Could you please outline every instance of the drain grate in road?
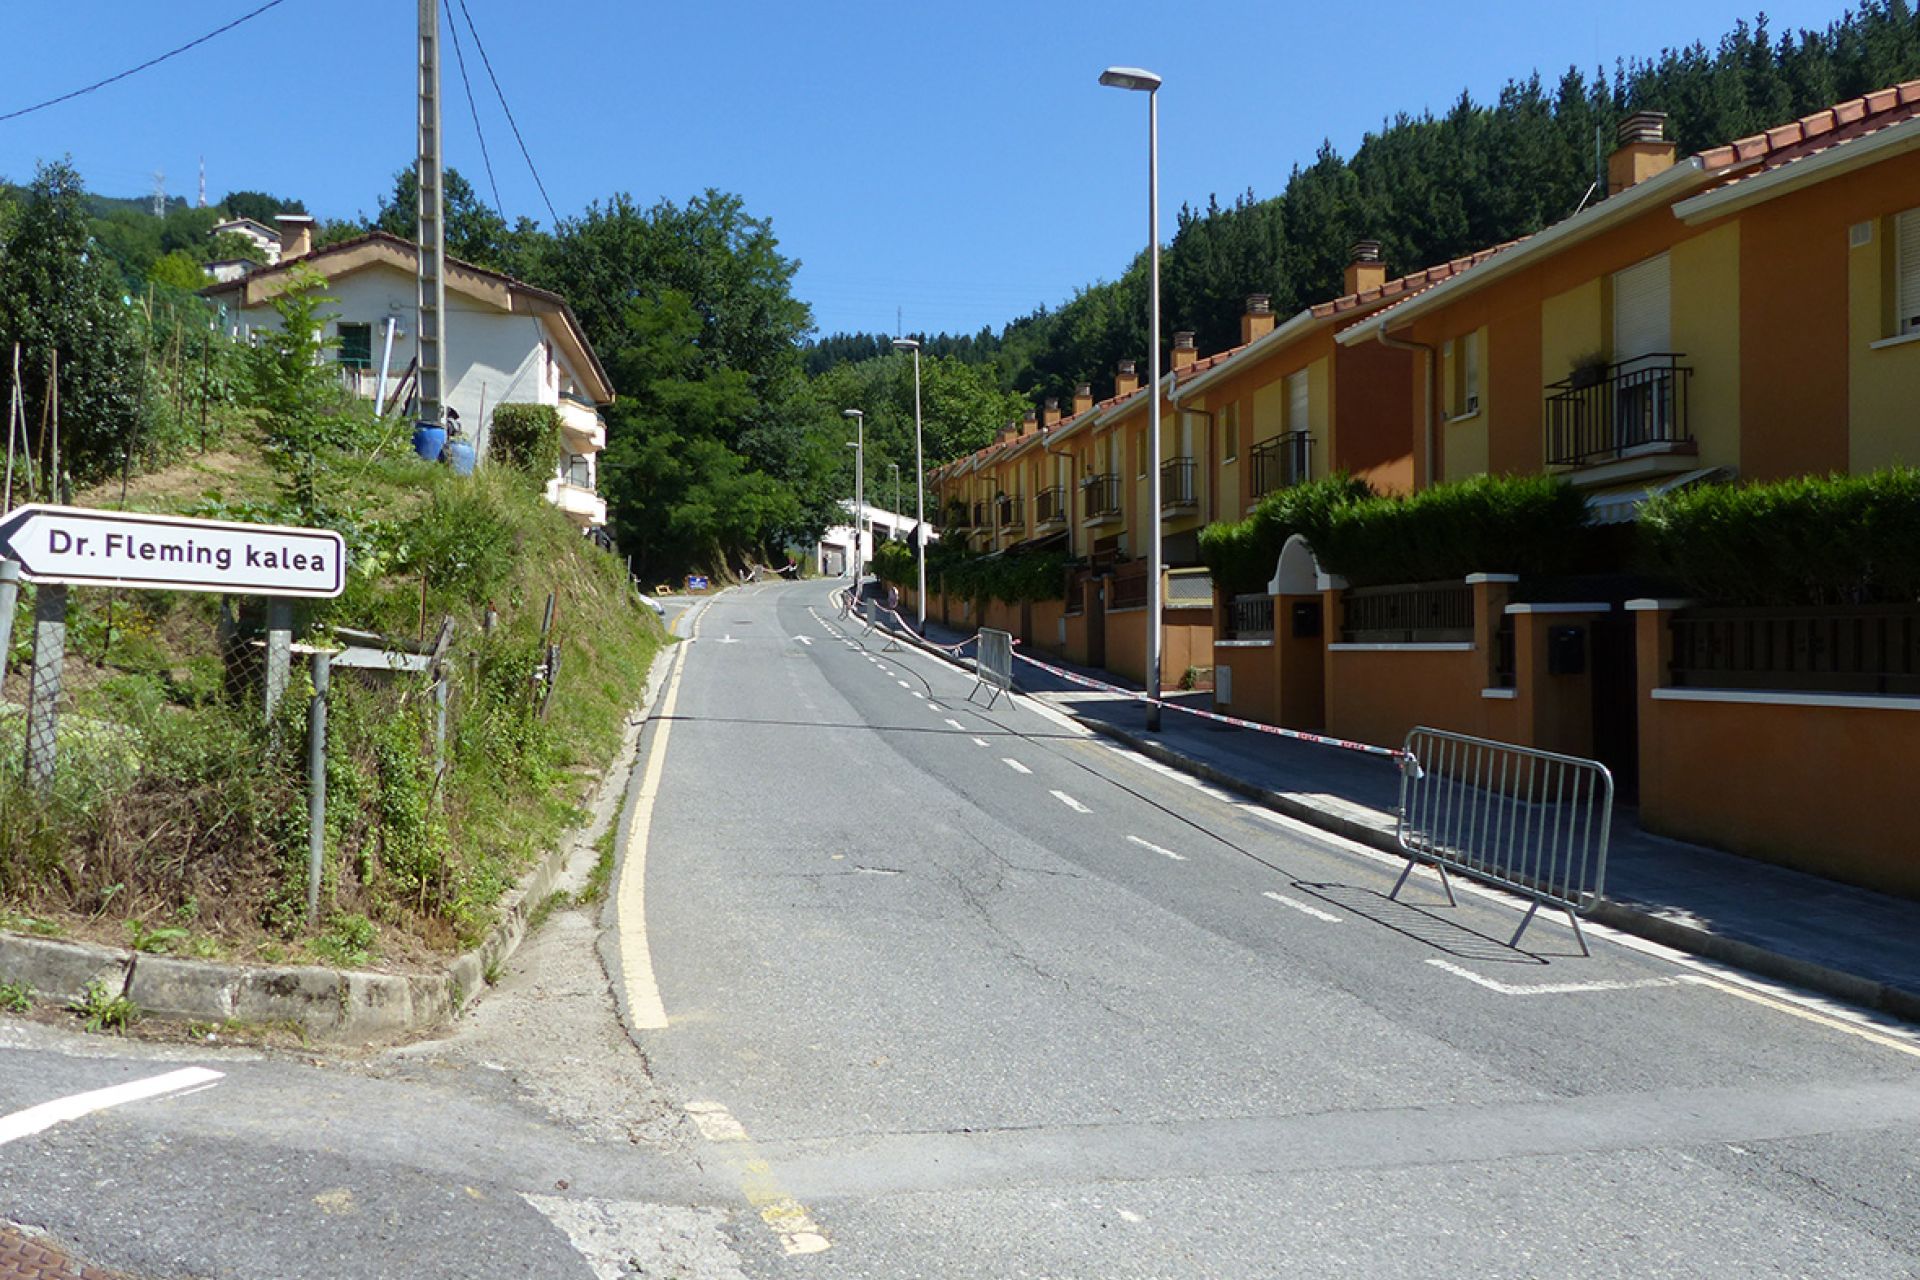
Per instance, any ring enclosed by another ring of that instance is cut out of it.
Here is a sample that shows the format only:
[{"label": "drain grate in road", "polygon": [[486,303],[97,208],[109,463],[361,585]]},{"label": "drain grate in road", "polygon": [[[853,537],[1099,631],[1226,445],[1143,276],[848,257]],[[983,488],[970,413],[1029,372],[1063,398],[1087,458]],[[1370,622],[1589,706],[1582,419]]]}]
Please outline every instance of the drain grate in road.
[{"label": "drain grate in road", "polygon": [[73,1259],[49,1240],[29,1235],[9,1225],[0,1224],[0,1280],[129,1280],[123,1273],[111,1272],[83,1264]]}]

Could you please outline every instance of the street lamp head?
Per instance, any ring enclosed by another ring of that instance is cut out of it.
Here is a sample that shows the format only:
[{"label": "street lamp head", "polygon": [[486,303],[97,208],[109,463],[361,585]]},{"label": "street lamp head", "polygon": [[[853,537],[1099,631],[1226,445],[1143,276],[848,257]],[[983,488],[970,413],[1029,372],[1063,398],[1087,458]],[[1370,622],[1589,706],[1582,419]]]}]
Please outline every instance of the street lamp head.
[{"label": "street lamp head", "polygon": [[863,418],[864,414],[862,410],[849,408],[842,411],[842,417],[850,419],[858,419]]},{"label": "street lamp head", "polygon": [[894,349],[905,351],[909,350],[918,351],[921,345],[917,339],[901,337],[892,340],[891,344]]},{"label": "street lamp head", "polygon": [[1104,86],[1137,91],[1153,92],[1161,86],[1162,80],[1160,76],[1144,69],[1132,67],[1109,67],[1100,74],[1099,82]]}]

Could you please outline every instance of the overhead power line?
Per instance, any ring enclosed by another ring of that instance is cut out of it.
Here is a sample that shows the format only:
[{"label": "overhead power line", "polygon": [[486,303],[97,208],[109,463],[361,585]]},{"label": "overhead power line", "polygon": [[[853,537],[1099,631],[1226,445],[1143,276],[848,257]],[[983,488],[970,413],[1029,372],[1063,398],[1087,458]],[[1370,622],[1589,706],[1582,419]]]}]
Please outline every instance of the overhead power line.
[{"label": "overhead power line", "polygon": [[491,163],[489,151],[481,125],[466,68],[462,48],[457,36],[457,24],[453,23],[449,14],[448,30],[451,36],[459,71],[489,182],[493,195],[495,213],[505,222],[504,209]]},{"label": "overhead power line", "polygon": [[282,4],[286,0],[268,0],[264,4],[216,29],[124,71],[83,87],[44,101],[0,115],[0,124],[88,94],[155,66],[192,49]]},{"label": "overhead power line", "polygon": [[521,134],[470,14],[465,0],[459,0],[460,7],[488,75],[520,149],[552,219],[557,224],[559,219]]}]

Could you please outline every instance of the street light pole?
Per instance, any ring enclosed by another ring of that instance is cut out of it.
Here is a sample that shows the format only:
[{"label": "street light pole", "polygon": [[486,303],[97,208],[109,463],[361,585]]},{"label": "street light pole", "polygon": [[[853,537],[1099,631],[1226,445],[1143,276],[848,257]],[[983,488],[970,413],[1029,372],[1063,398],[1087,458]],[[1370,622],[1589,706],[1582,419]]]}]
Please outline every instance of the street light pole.
[{"label": "street light pole", "polygon": [[[899,467],[897,463],[889,463],[889,470],[893,473],[895,493],[895,506],[893,510],[897,518],[900,506],[900,486]],[[897,524],[894,527],[897,532]]]},{"label": "street light pole", "polygon": [[924,507],[924,487],[925,471],[922,440],[920,344],[916,339],[897,338],[893,343],[895,349],[912,350],[914,363],[915,451],[916,494],[917,586],[916,600],[919,632],[924,636],[926,620],[926,576],[927,536]]},{"label": "street light pole", "polygon": [[1099,76],[1101,85],[1148,93],[1149,305],[1149,357],[1152,367],[1149,432],[1148,499],[1148,589],[1145,655],[1147,704],[1146,727],[1152,733],[1160,730],[1162,599],[1162,558],[1161,425],[1162,385],[1160,335],[1160,284],[1157,185],[1157,92],[1163,81],[1157,74],[1138,68],[1110,67]]},{"label": "street light pole", "polygon": [[853,553],[853,588],[855,599],[859,597],[864,564],[864,530],[865,526],[864,505],[864,416],[863,411],[856,409],[843,410],[843,417],[855,420],[858,438],[852,443],[856,451],[855,535]]}]

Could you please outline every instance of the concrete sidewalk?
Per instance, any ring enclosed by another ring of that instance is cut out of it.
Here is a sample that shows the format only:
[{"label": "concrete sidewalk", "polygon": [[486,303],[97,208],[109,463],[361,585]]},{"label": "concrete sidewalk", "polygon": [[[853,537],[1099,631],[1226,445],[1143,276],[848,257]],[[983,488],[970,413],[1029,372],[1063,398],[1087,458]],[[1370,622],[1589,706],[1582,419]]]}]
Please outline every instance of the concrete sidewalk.
[{"label": "concrete sidewalk", "polygon": [[[1617,807],[1607,868],[1606,899],[1591,918],[1652,940],[1914,1021],[1920,1021],[1920,904],[1643,831],[1632,807]],[[1239,729],[1173,711],[1163,712],[1160,732],[1147,733],[1145,707],[1134,697],[1082,688],[1015,658],[1017,689],[1154,758],[1315,825],[1377,847],[1393,849],[1400,777],[1394,761]],[[1047,663],[1114,686],[1138,690],[1140,685],[1047,656]],[[1173,692],[1166,701],[1211,711],[1211,694]],[[929,621],[928,640],[954,644],[970,635]]]}]

